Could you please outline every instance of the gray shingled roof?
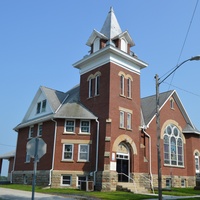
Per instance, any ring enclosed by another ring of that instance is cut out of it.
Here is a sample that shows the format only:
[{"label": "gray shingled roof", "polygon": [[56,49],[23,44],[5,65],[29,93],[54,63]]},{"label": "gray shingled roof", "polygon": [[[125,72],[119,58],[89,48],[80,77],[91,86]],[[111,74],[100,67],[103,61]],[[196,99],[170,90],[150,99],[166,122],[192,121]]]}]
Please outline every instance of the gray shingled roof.
[{"label": "gray shingled roof", "polygon": [[80,118],[89,119],[96,119],[97,117],[91,112],[82,104],[81,103],[79,98],[80,86],[78,85],[66,93],[67,97],[55,114],[54,117],[55,118],[73,118],[82,119]]},{"label": "gray shingled roof", "polygon": [[[182,114],[185,119],[187,124],[186,127],[183,128],[183,133],[193,133],[200,134],[200,131],[194,126],[193,125],[184,108],[176,92],[173,90],[165,92],[159,94],[159,100],[160,110],[165,103],[168,98],[173,95],[173,97],[175,100]],[[142,118],[141,124],[147,126],[151,121],[156,114],[156,95],[152,95],[141,99]]]},{"label": "gray shingled roof", "polygon": [[66,97],[66,93],[56,90],[42,86],[39,88],[42,90],[51,106],[51,107],[53,110],[54,113],[58,108],[65,98]]},{"label": "gray shingled roof", "polygon": [[[147,125],[152,119],[156,113],[156,95],[152,95],[152,96],[145,97],[141,99],[141,107],[143,115],[143,117],[145,125]],[[163,105],[166,100],[173,92],[174,91],[166,91],[168,92],[161,93],[159,96],[159,103],[160,107]]]}]

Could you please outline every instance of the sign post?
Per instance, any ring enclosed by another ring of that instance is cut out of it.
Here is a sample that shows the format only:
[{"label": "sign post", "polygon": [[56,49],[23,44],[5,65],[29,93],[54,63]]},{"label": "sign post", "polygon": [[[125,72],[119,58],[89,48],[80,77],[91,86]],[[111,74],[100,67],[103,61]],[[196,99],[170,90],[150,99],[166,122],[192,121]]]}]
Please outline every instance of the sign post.
[{"label": "sign post", "polygon": [[39,160],[45,153],[46,155],[46,150],[47,146],[45,142],[44,142],[42,138],[32,138],[29,142],[28,140],[26,147],[27,151],[27,155],[28,155],[33,158],[34,158],[34,168],[33,172],[32,189],[32,200],[34,200],[35,187],[36,183],[36,178],[37,166],[37,162],[39,162]]}]

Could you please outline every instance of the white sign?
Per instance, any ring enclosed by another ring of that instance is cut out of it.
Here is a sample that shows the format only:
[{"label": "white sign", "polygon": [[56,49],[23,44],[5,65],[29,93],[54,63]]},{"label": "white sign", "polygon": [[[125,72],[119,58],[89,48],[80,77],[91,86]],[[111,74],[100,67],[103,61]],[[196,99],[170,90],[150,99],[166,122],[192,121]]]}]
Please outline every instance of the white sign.
[{"label": "white sign", "polygon": [[33,158],[37,157],[37,159],[39,159],[45,154],[46,154],[47,145],[46,144],[42,138],[32,138],[31,140],[27,142],[26,148],[27,152],[27,155],[31,155],[29,156]]}]

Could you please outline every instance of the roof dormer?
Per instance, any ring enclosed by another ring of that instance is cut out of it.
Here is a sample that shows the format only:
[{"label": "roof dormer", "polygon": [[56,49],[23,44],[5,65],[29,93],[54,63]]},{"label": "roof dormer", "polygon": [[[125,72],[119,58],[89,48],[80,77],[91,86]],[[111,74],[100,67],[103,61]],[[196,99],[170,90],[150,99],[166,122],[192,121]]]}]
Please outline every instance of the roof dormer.
[{"label": "roof dormer", "polygon": [[134,46],[135,45],[132,39],[127,31],[122,32],[121,28],[115,15],[114,12],[113,8],[111,7],[109,12],[104,23],[102,28],[100,32],[94,29],[86,44],[91,47],[91,53],[93,53],[105,47],[106,46],[110,45],[114,46],[123,51],[129,54],[130,54],[130,47]]}]

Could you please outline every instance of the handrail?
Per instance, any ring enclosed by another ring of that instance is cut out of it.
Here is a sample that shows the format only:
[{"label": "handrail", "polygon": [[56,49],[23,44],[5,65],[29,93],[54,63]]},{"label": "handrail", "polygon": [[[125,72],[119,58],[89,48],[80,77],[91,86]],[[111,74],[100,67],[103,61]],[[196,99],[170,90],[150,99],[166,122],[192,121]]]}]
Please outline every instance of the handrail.
[{"label": "handrail", "polygon": [[131,177],[124,173],[118,173],[118,175],[121,174],[127,177],[128,177],[129,181],[130,179],[134,182],[133,183],[135,189],[135,193],[137,193],[137,188],[136,187],[135,180]]}]

